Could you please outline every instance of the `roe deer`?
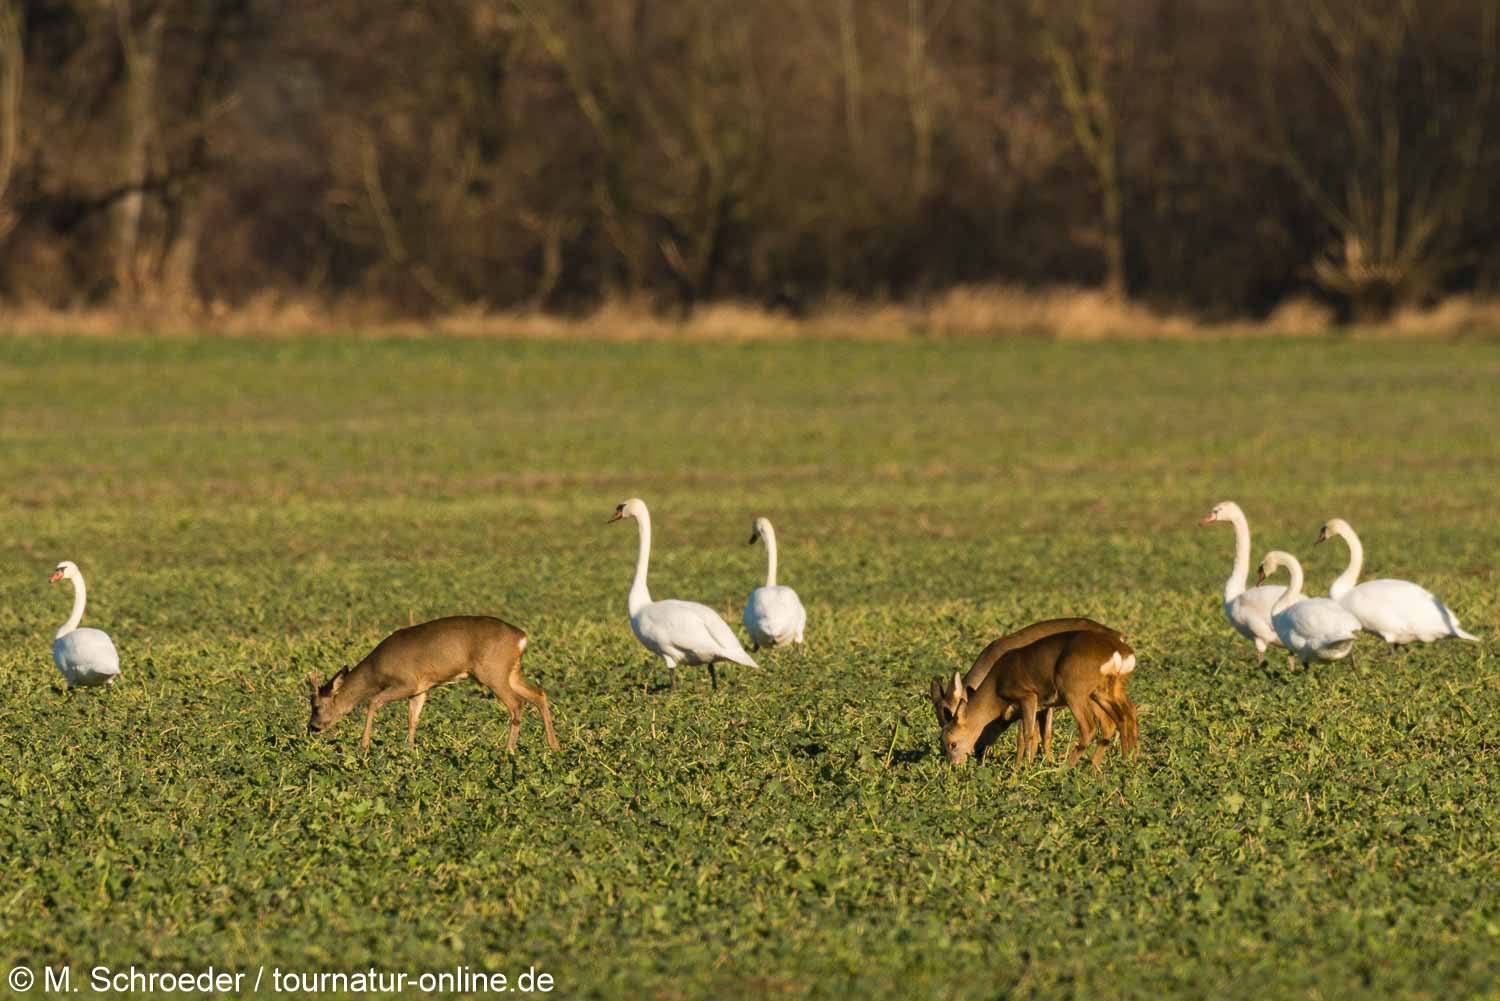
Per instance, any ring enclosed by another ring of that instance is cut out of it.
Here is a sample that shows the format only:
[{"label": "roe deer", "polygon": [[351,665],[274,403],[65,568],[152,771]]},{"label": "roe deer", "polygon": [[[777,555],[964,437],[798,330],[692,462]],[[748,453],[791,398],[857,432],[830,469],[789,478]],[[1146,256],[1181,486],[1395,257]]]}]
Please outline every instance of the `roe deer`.
[{"label": "roe deer", "polygon": [[[963,680],[964,687],[971,691],[979,689],[993,667],[1005,653],[1026,646],[1048,636],[1069,631],[1093,630],[1124,639],[1118,631],[1086,617],[1066,617],[1039,621],[991,642],[980,654]],[[1046,760],[1052,761],[1053,708],[1048,706],[1041,709],[1039,726],[1041,731],[1043,754]]]},{"label": "roe deer", "polygon": [[401,699],[408,699],[408,745],[412,747],[418,720],[430,689],[472,676],[491,689],[511,714],[507,751],[517,749],[523,700],[536,704],[542,715],[548,746],[558,750],[547,694],[539,687],[530,684],[521,676],[521,659],[528,640],[525,632],[497,618],[482,616],[457,616],[443,618],[398,630],[379,643],[369,655],[352,668],[341,669],[321,688],[315,673],[307,675],[312,691],[309,731],[315,734],[327,729],[368,699],[369,703],[360,747],[369,749],[375,713],[386,704]]},{"label": "roe deer", "polygon": [[1097,732],[1100,742],[1091,762],[1097,768],[1117,731],[1123,753],[1130,756],[1139,744],[1135,709],[1125,693],[1125,679],[1137,665],[1133,651],[1115,631],[1091,627],[1071,629],[1041,637],[1030,644],[1009,649],[994,660],[977,688],[970,688],[957,672],[948,688],[935,678],[930,693],[940,721],[945,756],[951,764],[963,763],[973,752],[982,756],[1011,722],[1019,719],[1021,727],[1016,753],[1016,763],[1034,758],[1040,738],[1038,719],[1041,709],[1066,705],[1075,717],[1079,737],[1066,762],[1075,765]]}]

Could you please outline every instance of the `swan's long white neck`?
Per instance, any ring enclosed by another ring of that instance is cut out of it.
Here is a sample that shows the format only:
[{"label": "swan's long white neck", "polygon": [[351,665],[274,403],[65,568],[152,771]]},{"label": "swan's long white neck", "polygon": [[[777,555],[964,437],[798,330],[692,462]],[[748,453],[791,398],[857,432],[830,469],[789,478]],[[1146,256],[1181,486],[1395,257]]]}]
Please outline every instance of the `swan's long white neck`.
[{"label": "swan's long white neck", "polygon": [[1304,574],[1299,562],[1292,560],[1284,563],[1289,572],[1290,579],[1286,590],[1278,599],[1272,609],[1272,615],[1278,614],[1298,601],[1302,600],[1301,592],[1304,581]]},{"label": "swan's long white neck", "polygon": [[1335,600],[1339,600],[1355,586],[1362,570],[1363,554],[1362,544],[1352,529],[1343,525],[1336,527],[1335,533],[1342,537],[1348,545],[1350,558],[1347,567],[1330,586],[1328,595]]},{"label": "swan's long white neck", "polygon": [[651,542],[651,525],[649,513],[643,506],[636,514],[639,533],[639,549],[633,582],[628,597],[628,612],[633,617],[645,606],[652,602],[647,585],[647,575]]},{"label": "swan's long white neck", "polygon": [[1230,519],[1235,531],[1235,557],[1231,574],[1225,583],[1224,592],[1225,603],[1232,601],[1246,591],[1251,555],[1251,539],[1248,523],[1243,513],[1235,511]]},{"label": "swan's long white neck", "polygon": [[70,578],[75,586],[75,596],[72,611],[69,618],[56,632],[55,639],[60,639],[77,629],[82,619],[86,603],[86,587],[82,574],[75,571],[74,576]]},{"label": "swan's long white neck", "polygon": [[768,521],[761,526],[760,533],[762,537],[767,551],[768,563],[765,586],[769,588],[777,585],[777,548],[774,530]]}]

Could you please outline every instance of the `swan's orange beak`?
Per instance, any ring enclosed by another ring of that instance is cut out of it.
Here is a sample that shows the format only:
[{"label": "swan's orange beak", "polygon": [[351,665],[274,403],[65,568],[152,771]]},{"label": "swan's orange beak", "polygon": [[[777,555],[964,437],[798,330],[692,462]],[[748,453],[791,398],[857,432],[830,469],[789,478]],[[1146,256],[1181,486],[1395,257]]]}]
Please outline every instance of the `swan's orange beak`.
[{"label": "swan's orange beak", "polygon": [[54,583],[64,578],[64,571],[58,569],[50,578],[49,582]]},{"label": "swan's orange beak", "polygon": [[621,520],[623,516],[621,510],[617,509],[612,516],[607,522],[607,524],[612,523],[616,521]]},{"label": "swan's orange beak", "polygon": [[1204,526],[1212,523],[1216,520],[1212,512],[1202,518],[1198,524]]}]

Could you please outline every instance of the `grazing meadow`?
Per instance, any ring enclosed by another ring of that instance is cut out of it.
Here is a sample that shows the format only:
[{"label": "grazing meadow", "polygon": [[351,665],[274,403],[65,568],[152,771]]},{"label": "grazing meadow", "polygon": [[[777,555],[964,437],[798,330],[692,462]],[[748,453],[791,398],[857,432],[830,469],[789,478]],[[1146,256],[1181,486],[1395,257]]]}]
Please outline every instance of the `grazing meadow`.
[{"label": "grazing meadow", "polygon": [[[1068,344],[1027,341],[546,342],[333,337],[299,340],[9,338],[0,344],[0,963],[31,965],[159,969],[546,971],[560,997],[1500,997],[1500,350],[1492,343],[1313,340]],[[1103,769],[1011,765],[1012,734],[987,762],[952,769],[938,753],[929,682],[965,670],[989,639],[1038,618],[1084,613],[1123,629],[1140,657],[1129,687],[1140,712],[1141,756]],[[1312,546],[1324,518],[1344,516],[1364,538],[1367,576],[1408,577],[1438,593],[1486,644],[1447,643],[1391,654],[1367,636],[1351,660],[1290,670],[1276,653],[1264,668],[1222,617],[1233,532],[1197,520],[1226,498],[1249,514],[1256,557],[1280,547],[1299,555],[1318,595],[1345,564],[1342,542]],[[368,756],[357,749],[362,713],[309,737],[306,675],[353,664],[393,628],[456,612],[495,614],[529,631],[525,673],[551,695],[562,750],[549,753],[534,709],[511,756],[495,698],[469,681],[432,693],[411,751],[401,704],[382,710]],[[638,542],[634,522],[606,525],[617,502],[642,496],[655,519],[651,594],[707,602],[737,628],[746,594],[764,578],[764,549],[745,545],[755,515],[771,517],[780,543],[780,581],[798,589],[810,615],[805,648],[759,652],[760,668],[680,668],[680,689],[632,637],[624,608]],[[112,634],[124,669],[114,689],[66,691],[49,652],[73,596],[47,578],[59,559],[76,560],[90,584],[85,624]]]}]

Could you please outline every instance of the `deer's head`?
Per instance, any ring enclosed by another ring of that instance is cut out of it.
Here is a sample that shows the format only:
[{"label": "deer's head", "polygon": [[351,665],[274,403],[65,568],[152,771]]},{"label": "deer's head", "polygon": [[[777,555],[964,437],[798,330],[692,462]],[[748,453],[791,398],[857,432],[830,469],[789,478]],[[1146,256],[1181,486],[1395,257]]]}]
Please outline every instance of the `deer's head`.
[{"label": "deer's head", "polygon": [[331,726],[348,713],[350,707],[340,705],[337,697],[348,674],[348,668],[341,669],[325,684],[320,686],[316,674],[310,672],[307,678],[310,688],[311,713],[308,724],[309,733],[319,733]]}]

